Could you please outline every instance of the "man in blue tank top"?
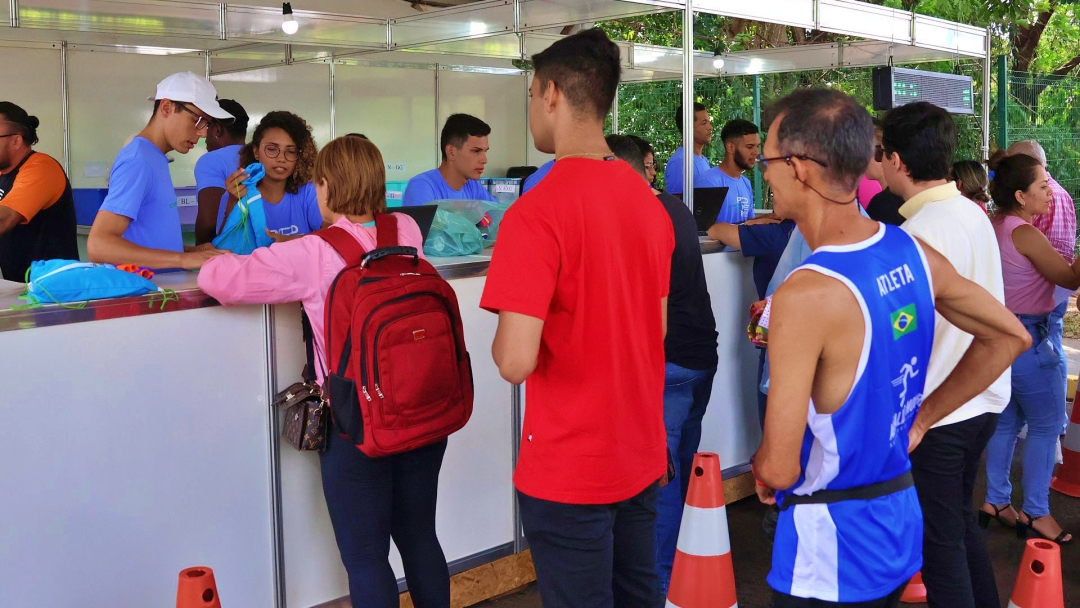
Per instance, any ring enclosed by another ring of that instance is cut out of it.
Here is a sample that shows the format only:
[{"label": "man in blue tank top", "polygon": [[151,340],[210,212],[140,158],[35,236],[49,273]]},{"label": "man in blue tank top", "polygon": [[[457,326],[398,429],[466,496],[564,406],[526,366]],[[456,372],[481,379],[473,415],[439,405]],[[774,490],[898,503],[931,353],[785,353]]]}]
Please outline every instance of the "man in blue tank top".
[{"label": "man in blue tank top", "polygon": [[[778,288],[771,301],[768,354],[772,370],[762,445],[753,460],[760,499],[781,506],[768,582],[774,589],[774,608],[836,605],[875,608],[895,606],[906,582],[922,567],[922,515],[911,477],[908,453],[934,423],[988,387],[1026,347],[1028,333],[996,299],[980,287],[960,277],[948,260],[900,229],[863,218],[855,201],[857,185],[869,162],[874,131],[869,113],[852,98],[832,89],[801,90],[777,102],[761,161],[774,195],[776,213],[794,220],[814,253]],[[935,311],[976,338],[950,377],[934,393],[923,395],[934,330]]]}]

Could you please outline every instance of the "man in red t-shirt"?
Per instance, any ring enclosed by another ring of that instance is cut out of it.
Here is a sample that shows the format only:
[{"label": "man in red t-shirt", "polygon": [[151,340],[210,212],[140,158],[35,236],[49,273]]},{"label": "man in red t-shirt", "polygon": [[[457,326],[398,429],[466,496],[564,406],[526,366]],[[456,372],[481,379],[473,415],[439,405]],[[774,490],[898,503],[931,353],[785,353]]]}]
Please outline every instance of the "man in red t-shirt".
[{"label": "man in red t-shirt", "polygon": [[655,566],[655,509],[658,481],[666,473],[666,443],[663,417],[666,305],[674,239],[671,221],[645,181],[626,163],[615,158],[604,140],[603,121],[612,104],[620,73],[618,47],[596,29],[565,38],[533,58],[535,74],[530,90],[529,121],[537,150],[555,154],[557,161],[545,179],[513,205],[503,219],[480,306],[500,315],[492,351],[502,377],[513,383],[526,382],[527,403],[521,448],[515,478],[525,535],[530,544],[543,603],[548,608],[655,607],[663,604]]}]

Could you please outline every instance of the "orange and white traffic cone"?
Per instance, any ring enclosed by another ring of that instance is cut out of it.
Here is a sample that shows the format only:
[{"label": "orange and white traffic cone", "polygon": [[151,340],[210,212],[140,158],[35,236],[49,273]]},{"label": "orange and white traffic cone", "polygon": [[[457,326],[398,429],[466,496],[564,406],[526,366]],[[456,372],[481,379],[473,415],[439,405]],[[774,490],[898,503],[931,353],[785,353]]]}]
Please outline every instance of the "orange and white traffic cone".
[{"label": "orange and white traffic cone", "polygon": [[177,593],[176,608],[221,608],[214,575],[212,568],[199,566],[185,569],[179,573],[179,580]]},{"label": "orange and white traffic cone", "polygon": [[667,608],[737,608],[736,592],[719,456],[712,453],[698,453],[694,457],[686,503],[683,513],[666,604]]},{"label": "orange and white traffic cone", "polygon": [[925,603],[927,600],[927,593],[920,571],[914,575],[905,588],[902,594],[900,601],[904,603],[912,604]]},{"label": "orange and white traffic cone", "polygon": [[1008,608],[1064,608],[1062,575],[1060,557],[1060,546],[1054,542],[1038,539],[1032,539],[1027,542]]},{"label": "orange and white traffic cone", "polygon": [[[1059,492],[1074,497],[1080,497],[1080,406],[1074,396],[1074,405],[1067,432],[1061,444],[1063,463],[1058,468],[1055,475],[1051,481],[1050,487]],[[1080,396],[1079,389],[1076,396]]]}]

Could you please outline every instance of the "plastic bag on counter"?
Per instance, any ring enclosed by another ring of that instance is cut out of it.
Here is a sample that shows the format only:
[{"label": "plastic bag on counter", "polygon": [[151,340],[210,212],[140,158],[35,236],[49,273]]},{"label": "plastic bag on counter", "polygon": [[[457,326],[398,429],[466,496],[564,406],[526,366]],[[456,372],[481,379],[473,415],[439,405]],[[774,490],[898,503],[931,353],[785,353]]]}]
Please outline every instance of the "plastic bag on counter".
[{"label": "plastic bag on counter", "polygon": [[504,214],[509,207],[511,203],[496,203],[488,201],[466,199],[464,200],[441,200],[433,201],[432,204],[438,204],[440,211],[448,211],[461,216],[473,223],[480,231],[485,248],[493,245],[497,237],[498,229]]},{"label": "plastic bag on counter", "polygon": [[249,176],[243,183],[247,189],[247,193],[230,211],[220,235],[213,239],[212,243],[215,247],[243,255],[252,253],[256,248],[268,246],[273,243],[273,239],[266,232],[267,225],[262,197],[256,185],[265,175],[265,169],[261,163],[253,163],[244,170]]},{"label": "plastic bag on counter", "polygon": [[72,260],[33,261],[28,271],[25,299],[33,306],[44,304],[61,304],[100,299],[136,296],[165,291],[139,274],[120,270],[115,265],[88,263]]},{"label": "plastic bag on counter", "polygon": [[453,257],[473,254],[481,252],[484,247],[484,241],[479,228],[461,215],[447,210],[439,209],[436,213],[423,248],[426,256],[435,257]]}]

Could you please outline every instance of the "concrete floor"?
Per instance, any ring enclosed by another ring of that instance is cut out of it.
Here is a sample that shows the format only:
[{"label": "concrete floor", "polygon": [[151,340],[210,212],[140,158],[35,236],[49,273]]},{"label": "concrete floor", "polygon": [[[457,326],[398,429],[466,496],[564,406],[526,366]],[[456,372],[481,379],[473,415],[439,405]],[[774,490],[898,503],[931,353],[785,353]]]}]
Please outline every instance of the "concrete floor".
[{"label": "concrete floor", "polygon": [[[765,581],[771,563],[771,545],[761,528],[761,521],[767,509],[754,498],[749,498],[727,506],[737,591],[738,603],[742,608],[768,608],[772,593]],[[1051,510],[1063,528],[1074,533],[1078,540],[1062,547],[1062,569],[1064,584],[1064,606],[1069,607],[1080,607],[1080,500],[1051,491]],[[985,532],[992,558],[1002,607],[1007,607],[1025,545],[1017,538],[1013,529],[1005,529],[992,522],[990,528]],[[541,608],[541,602],[534,583],[520,591],[479,605],[490,608]],[[1069,373],[1076,374],[1080,369],[1080,340],[1066,340],[1066,351],[1070,358]],[[1013,476],[1016,500],[1020,499],[1020,466],[1022,459],[1019,450],[1014,462]],[[975,492],[976,507],[985,494],[985,475],[980,473]]]}]

